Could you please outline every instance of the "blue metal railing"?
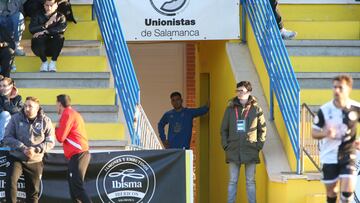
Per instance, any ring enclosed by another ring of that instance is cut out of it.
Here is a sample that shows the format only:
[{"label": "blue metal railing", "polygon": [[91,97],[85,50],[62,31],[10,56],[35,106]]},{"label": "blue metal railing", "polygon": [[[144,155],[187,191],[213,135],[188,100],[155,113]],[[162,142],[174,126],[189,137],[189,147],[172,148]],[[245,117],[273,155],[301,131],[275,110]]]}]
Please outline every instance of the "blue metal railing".
[{"label": "blue metal railing", "polygon": [[301,154],[300,145],[300,88],[283,41],[270,4],[268,0],[241,0],[242,5],[245,9],[253,30],[270,79],[270,104],[271,118],[273,118],[273,98],[272,94],[275,93],[286,127],[293,149],[297,162],[297,173],[300,173],[301,169],[300,152]]},{"label": "blue metal railing", "polygon": [[139,136],[136,135],[133,124],[136,105],[140,102],[140,90],[130,55],[124,36],[116,9],[114,0],[94,0],[94,6],[96,15],[103,39],[104,39],[106,51],[113,75],[116,90],[121,102],[122,107],[131,138],[131,145],[140,145]]}]

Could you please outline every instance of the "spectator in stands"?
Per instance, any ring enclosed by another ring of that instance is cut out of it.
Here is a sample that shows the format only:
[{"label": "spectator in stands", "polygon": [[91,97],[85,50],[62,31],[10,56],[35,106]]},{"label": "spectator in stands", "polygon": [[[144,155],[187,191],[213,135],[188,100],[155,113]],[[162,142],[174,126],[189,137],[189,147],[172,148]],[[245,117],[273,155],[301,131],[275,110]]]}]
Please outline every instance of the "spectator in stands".
[{"label": "spectator in stands", "polygon": [[236,91],[237,95],[230,101],[225,111],[221,127],[221,136],[222,146],[226,154],[226,161],[229,165],[229,170],[230,176],[228,188],[228,203],[235,203],[237,190],[238,179],[241,165],[245,165],[246,187],[247,195],[249,203],[256,203],[256,191],[255,176],[256,164],[260,164],[259,153],[262,150],[266,136],[266,124],[262,109],[258,105],[255,97],[251,96],[252,87],[250,81],[241,81],[236,86]]},{"label": "spectator in stands", "polygon": [[25,179],[26,195],[26,202],[37,203],[39,198],[39,192],[41,178],[43,170],[43,162],[42,162],[44,154],[53,148],[55,144],[54,129],[51,120],[45,115],[40,107],[40,104],[38,99],[34,97],[27,97],[25,103],[23,110],[19,113],[12,116],[10,121],[5,131],[4,144],[11,148],[8,158],[10,162],[10,167],[9,165],[5,186],[5,190],[6,202],[11,203],[17,203],[17,183],[22,173]]},{"label": "spectator in stands", "polygon": [[350,95],[352,88],[353,81],[351,77],[347,75],[339,75],[333,79],[333,99],[320,107],[320,109],[314,118],[314,122],[312,135],[314,139],[319,139],[320,161],[322,165],[323,178],[322,182],[325,184],[328,203],[333,203],[337,202],[337,184],[340,179],[340,202],[347,203],[353,202],[355,186],[357,178],[356,149],[360,149],[360,141],[356,139],[356,135],[357,125],[360,120],[360,104],[357,102],[350,99]]},{"label": "spectator in stands", "polygon": [[90,157],[88,142],[84,121],[80,114],[74,110],[71,106],[71,98],[67,95],[62,94],[57,96],[57,101],[56,105],[60,119],[58,127],[56,129],[56,137],[59,142],[63,144],[64,153],[65,157],[69,160],[68,167],[68,180],[71,197],[73,202],[77,202],[88,203],[92,202],[86,191],[84,187],[84,180],[87,168],[89,164],[91,156]]},{"label": "spectator in stands", "polygon": [[22,98],[19,94],[14,82],[11,78],[6,77],[2,77],[0,80],[0,133],[0,141],[4,138],[5,128],[10,120],[11,116],[12,115],[16,113],[20,112],[23,106]]},{"label": "spectator in stands", "polygon": [[26,0],[1,0],[0,3],[0,25],[1,25],[6,28],[15,42],[15,54],[23,56],[25,53],[20,45],[20,43],[22,36],[23,32],[25,29],[24,17],[22,13],[21,12],[23,8],[23,5]]},{"label": "spectator in stands", "polygon": [[[29,29],[33,36],[31,43],[32,50],[36,56],[39,56],[42,62],[40,69],[41,72],[45,72],[49,71],[52,72],[56,72],[56,62],[59,55],[62,49],[64,42],[64,33],[66,29],[67,25],[66,21],[65,16],[57,11],[58,5],[57,0],[45,0],[44,5],[45,11],[38,14],[31,18]],[[49,64],[47,61],[47,56],[51,56],[51,60]]]},{"label": "spectator in stands", "polygon": [[[208,105],[198,108],[186,108],[182,106],[183,100],[181,94],[178,92],[174,92],[170,94],[171,103],[174,109],[173,109],[165,113],[160,120],[158,124],[158,129],[160,137],[165,147],[166,148],[170,148],[189,149],[192,135],[193,118],[204,115],[209,111]],[[164,128],[168,123],[169,125],[168,132],[168,136],[165,135]]]},{"label": "spectator in stands", "polygon": [[1,70],[0,74],[4,77],[9,77],[10,75],[11,66],[12,66],[15,55],[14,48],[15,50],[15,43],[11,36],[7,30],[4,26],[0,25],[0,64]]},{"label": "spectator in stands", "polygon": [[282,17],[281,16],[278,7],[278,0],[269,0],[274,14],[276,20],[278,25],[279,31],[280,29],[281,36],[283,39],[288,40],[292,39],[296,37],[297,33],[293,31],[287,30],[283,27]]}]

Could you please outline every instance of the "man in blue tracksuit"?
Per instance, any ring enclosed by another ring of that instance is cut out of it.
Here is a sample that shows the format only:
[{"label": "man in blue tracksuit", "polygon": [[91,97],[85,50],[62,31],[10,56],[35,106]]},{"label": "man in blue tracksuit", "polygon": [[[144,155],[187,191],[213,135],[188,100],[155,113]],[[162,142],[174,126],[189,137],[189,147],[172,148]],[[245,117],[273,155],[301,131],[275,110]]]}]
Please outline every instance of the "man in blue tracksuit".
[{"label": "man in blue tracksuit", "polygon": [[[160,137],[166,149],[167,148],[172,148],[189,149],[190,147],[191,138],[192,134],[193,118],[206,114],[210,108],[207,105],[199,108],[186,108],[182,106],[183,100],[179,92],[174,92],[170,94],[171,103],[174,108],[163,115],[158,124],[158,129]],[[164,128],[166,124],[169,124],[168,133],[168,137],[165,136]]]}]

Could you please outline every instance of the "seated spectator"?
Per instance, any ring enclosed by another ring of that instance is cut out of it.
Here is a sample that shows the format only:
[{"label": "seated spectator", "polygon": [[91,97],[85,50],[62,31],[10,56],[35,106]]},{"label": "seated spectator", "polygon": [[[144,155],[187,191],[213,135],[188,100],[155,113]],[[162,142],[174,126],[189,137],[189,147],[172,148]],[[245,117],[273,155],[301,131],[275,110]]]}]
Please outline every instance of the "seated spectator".
[{"label": "seated spectator", "polygon": [[20,43],[22,36],[24,29],[25,31],[24,17],[22,13],[19,11],[22,11],[25,0],[0,0],[0,25],[1,25],[6,28],[15,42],[15,54],[21,56],[25,55],[25,53],[20,45]]},{"label": "seated spectator", "polygon": [[14,48],[15,50],[15,45],[14,41],[10,35],[6,28],[0,25],[0,65],[1,69],[0,74],[5,77],[9,77],[10,75],[11,66],[12,66],[15,55]]},{"label": "seated spectator", "polygon": [[281,16],[278,7],[278,0],[269,0],[270,3],[276,20],[278,25],[279,30],[280,30],[281,37],[285,40],[289,40],[295,38],[297,34],[296,32],[290,30],[286,30],[283,25],[282,17]]},{"label": "seated spectator", "polygon": [[[24,7],[24,15],[27,16],[32,17],[38,13],[38,12],[43,11],[43,0],[26,0],[26,1],[23,7]],[[58,0],[58,10],[56,10],[64,15],[65,15],[67,21],[69,22],[73,22],[76,24],[77,22],[75,18],[74,17],[70,0]]]},{"label": "seated spectator", "polygon": [[2,140],[4,136],[5,128],[10,120],[12,115],[18,112],[20,112],[23,106],[22,97],[18,94],[18,90],[15,86],[14,81],[10,78],[6,77],[2,77],[0,80],[0,141]]},{"label": "seated spectator", "polygon": [[[41,72],[45,72],[49,71],[52,72],[56,72],[56,62],[59,55],[62,49],[64,42],[64,33],[66,29],[67,25],[65,16],[61,13],[57,12],[58,4],[56,0],[46,0],[44,3],[44,7],[45,11],[39,13],[35,16],[31,18],[29,29],[33,36],[31,43],[32,50],[36,56],[39,56],[42,62],[40,69]],[[49,64],[47,61],[47,56],[51,56],[51,60]]]}]

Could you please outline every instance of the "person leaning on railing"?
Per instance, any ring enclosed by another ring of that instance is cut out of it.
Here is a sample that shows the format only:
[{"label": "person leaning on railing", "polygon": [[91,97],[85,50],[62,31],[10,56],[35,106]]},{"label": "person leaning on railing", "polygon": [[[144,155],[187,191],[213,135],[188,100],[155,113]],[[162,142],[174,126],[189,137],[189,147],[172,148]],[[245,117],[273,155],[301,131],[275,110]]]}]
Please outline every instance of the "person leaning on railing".
[{"label": "person leaning on railing", "polygon": [[[193,119],[196,117],[201,116],[205,114],[209,111],[209,106],[208,104],[199,108],[189,108],[183,107],[183,100],[179,92],[174,92],[170,94],[171,103],[174,109],[173,109],[165,113],[160,120],[158,124],[158,129],[160,137],[163,143],[165,148],[190,149],[190,144],[192,135]],[[168,132],[168,136],[165,135],[164,128],[168,123],[169,125]]]},{"label": "person leaning on railing", "polygon": [[353,81],[351,77],[347,75],[341,75],[333,78],[333,100],[332,100],[321,106],[313,121],[314,122],[312,135],[314,139],[319,139],[320,161],[322,165],[323,178],[322,181],[325,184],[328,203],[335,203],[337,200],[337,183],[340,178],[340,197],[342,203],[350,203],[354,198],[354,193],[357,176],[356,163],[356,148],[360,150],[360,141],[356,139],[356,128],[359,121],[360,123],[360,104],[350,99],[350,93],[352,89],[352,85]]}]

